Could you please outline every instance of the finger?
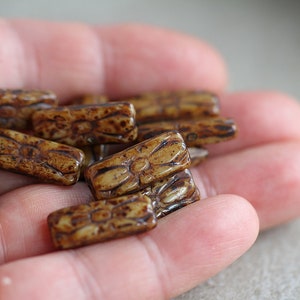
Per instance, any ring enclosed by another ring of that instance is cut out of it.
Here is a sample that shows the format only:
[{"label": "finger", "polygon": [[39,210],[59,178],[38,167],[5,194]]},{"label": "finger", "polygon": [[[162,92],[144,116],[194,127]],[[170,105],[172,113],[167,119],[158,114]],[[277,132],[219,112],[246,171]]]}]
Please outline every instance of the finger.
[{"label": "finger", "polygon": [[[184,292],[218,272],[236,259],[251,246],[256,238],[258,230],[258,225],[256,213],[247,201],[235,196],[225,195],[194,204],[171,215],[161,222],[157,228],[150,232],[142,235],[82,248],[74,251],[62,251],[38,257],[17,261],[0,267],[0,291],[5,299],[32,299],[33,295],[39,299],[168,299]],[[48,288],[51,281],[51,289]]]},{"label": "finger", "polygon": [[292,140],[300,140],[300,104],[294,99],[284,94],[276,92],[241,92],[237,93],[223,95],[220,100],[221,104],[221,114],[233,118],[237,124],[238,132],[237,137],[233,140],[208,147],[211,156],[214,155],[227,153],[251,147],[269,143]]},{"label": "finger", "polygon": [[300,142],[283,142],[264,145],[259,147],[255,147],[208,160],[196,169],[193,170],[194,178],[198,185],[202,187],[203,192],[208,196],[221,193],[231,193],[239,195],[246,198],[253,205],[257,212],[260,220],[261,230],[294,219],[300,215]]},{"label": "finger", "polygon": [[37,183],[39,181],[36,179],[31,177],[13,173],[8,171],[0,170],[0,183],[1,181],[0,190],[0,196],[3,194],[13,190],[20,187],[28,185],[33,183]]},{"label": "finger", "polygon": [[68,187],[41,184],[31,185],[21,188],[15,190],[2,196],[0,203],[0,264],[20,258],[45,253],[54,249],[50,239],[49,232],[46,221],[48,214],[60,208],[87,202],[91,200],[91,194],[86,184],[79,183],[74,186]]},{"label": "finger", "polygon": [[226,82],[226,74],[224,64],[219,55],[208,45],[191,37],[170,31],[143,25],[90,26],[78,23],[55,23],[36,21],[10,21],[1,19],[0,24],[0,29],[2,41],[0,48],[0,87],[19,87],[49,89],[53,90],[63,99],[86,93],[103,93],[113,97],[134,94],[144,91],[189,88],[202,88],[218,92],[224,89]]},{"label": "finger", "polygon": [[[221,111],[224,116],[229,116],[233,118],[237,124],[238,128],[238,136],[233,140],[208,147],[210,157],[243,149],[264,144],[292,140],[300,140],[300,134],[299,128],[300,124],[300,105],[296,100],[284,94],[273,92],[239,92],[241,93],[228,94],[221,97]],[[33,182],[32,178],[19,176],[0,171],[0,183],[2,178],[5,179],[6,184],[0,186],[0,195],[15,188],[27,185]]]},{"label": "finger", "polygon": [[[123,25],[104,27],[93,27],[82,24],[68,24],[31,21],[14,21],[0,20],[0,28],[2,40],[6,42],[0,44],[0,87],[18,87],[54,89],[62,99],[84,93],[106,93],[112,96],[120,96],[147,90],[183,88],[202,88],[218,91],[224,88],[226,80],[225,68],[223,62],[217,53],[207,45],[195,39],[169,31],[140,25]],[[0,187],[0,194],[33,182],[31,178],[10,174],[6,179],[6,184]],[[1,172],[0,177],[8,174]]]}]

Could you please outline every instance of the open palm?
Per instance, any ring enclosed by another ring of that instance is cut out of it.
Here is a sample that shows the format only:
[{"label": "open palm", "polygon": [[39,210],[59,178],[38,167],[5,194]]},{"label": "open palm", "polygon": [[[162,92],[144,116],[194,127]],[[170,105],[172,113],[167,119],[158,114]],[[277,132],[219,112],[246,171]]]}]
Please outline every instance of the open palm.
[{"label": "open palm", "polygon": [[100,93],[115,97],[124,96],[152,90],[203,89],[220,94],[222,114],[234,118],[239,128],[238,139],[209,147],[210,155],[208,160],[193,170],[194,178],[204,199],[160,220],[157,228],[150,232],[136,236],[66,251],[53,251],[45,219],[49,213],[62,207],[87,202],[90,196],[89,188],[83,182],[70,187],[41,184],[28,177],[0,171],[0,299],[167,299],[180,294],[212,276],[230,264],[247,250],[255,241],[258,231],[287,221],[300,215],[300,107],[297,102],[282,94],[271,92],[256,92],[226,93],[226,72],[222,60],[214,50],[204,43],[189,37],[169,31],[140,25],[122,25],[95,27],[79,24],[64,24],[30,21],[12,21],[0,20],[0,88],[29,88],[50,89],[56,92],[63,103],[77,95],[87,93]]}]

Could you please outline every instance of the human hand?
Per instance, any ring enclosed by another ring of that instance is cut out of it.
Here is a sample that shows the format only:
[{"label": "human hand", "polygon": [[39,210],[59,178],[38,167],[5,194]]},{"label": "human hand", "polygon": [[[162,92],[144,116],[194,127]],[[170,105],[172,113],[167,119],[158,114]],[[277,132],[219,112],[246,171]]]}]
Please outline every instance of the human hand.
[{"label": "human hand", "polygon": [[212,276],[230,264],[246,251],[255,241],[259,228],[264,229],[297,217],[300,213],[300,141],[300,106],[286,95],[269,92],[226,93],[226,72],[221,59],[210,47],[201,42],[185,36],[168,31],[139,25],[121,25],[102,27],[90,27],[80,24],[58,24],[42,22],[0,20],[0,29],[2,40],[0,47],[0,87],[7,88],[19,87],[49,89],[55,91],[63,102],[76,95],[86,93],[102,93],[112,97],[124,96],[152,90],[201,89],[213,91],[221,95],[222,115],[233,117],[239,128],[238,139],[210,147],[210,158],[193,171],[194,178],[204,199],[161,219],[157,228],[145,234],[72,250],[55,252],[51,243],[45,219],[49,213],[64,206],[87,202],[90,191],[83,182],[71,187],[65,187],[36,183],[32,178],[0,171],[0,295],[6,299],[167,299],[180,294]]}]

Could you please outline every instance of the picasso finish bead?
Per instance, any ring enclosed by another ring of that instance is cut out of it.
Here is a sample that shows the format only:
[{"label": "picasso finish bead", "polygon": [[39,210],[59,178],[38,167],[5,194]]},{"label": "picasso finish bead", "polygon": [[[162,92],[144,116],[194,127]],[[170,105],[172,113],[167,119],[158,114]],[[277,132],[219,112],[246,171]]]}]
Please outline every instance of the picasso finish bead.
[{"label": "picasso finish bead", "polygon": [[85,173],[85,178],[95,198],[98,200],[110,198],[134,192],[141,189],[155,181],[162,179],[170,175],[183,170],[189,167],[191,162],[188,150],[180,134],[176,132],[168,132],[142,142],[106,158],[105,159],[86,168]]},{"label": "picasso finish bead", "polygon": [[36,90],[6,89],[0,89],[0,128],[5,128],[9,129],[20,130],[29,129],[31,126],[31,117],[34,112],[38,110],[48,109],[49,108],[58,106],[58,101],[56,96],[53,92],[49,91]]},{"label": "picasso finish bead", "polygon": [[187,169],[170,176],[155,182],[140,192],[148,196],[152,199],[155,213],[157,218],[161,218],[183,207],[200,200],[200,195],[199,191],[194,182],[191,172]]},{"label": "picasso finish bead", "polygon": [[177,91],[173,92],[157,92],[147,93],[134,97],[122,99],[124,101],[129,102],[134,105],[136,112],[136,119],[139,124],[152,122],[166,120],[193,119],[197,118],[218,116],[220,112],[219,100],[218,100],[217,96],[211,93],[203,91]]},{"label": "picasso finish bead", "polygon": [[85,105],[62,107],[37,112],[33,115],[32,120],[34,132],[37,136],[47,139],[74,146],[80,147],[90,145],[110,143],[127,143],[136,139],[137,135],[137,128],[135,120],[135,111],[133,106],[128,103],[106,103],[108,104],[90,105]]},{"label": "picasso finish bead", "polygon": [[138,136],[137,141],[142,141],[146,139],[151,138],[160,134],[171,130],[175,130],[179,132],[182,136],[185,142],[188,147],[201,147],[202,145],[222,142],[223,141],[232,139],[236,136],[237,132],[236,125],[232,119],[226,118],[205,118],[201,119],[195,120],[190,120],[170,121],[150,123],[146,124],[142,124],[138,126]]},{"label": "picasso finish bead", "polygon": [[84,153],[80,150],[76,148],[62,144],[56,143],[19,132],[7,129],[0,129],[0,168],[9,171],[35,177],[43,182],[67,185],[75,184],[78,180],[80,175],[80,171],[84,161]]},{"label": "picasso finish bead", "polygon": [[54,212],[48,216],[48,224],[54,246],[58,249],[66,249],[73,248],[127,236],[147,231],[155,227],[157,223],[156,217],[153,208],[151,199],[145,195],[139,194],[134,194],[90,203],[64,208]]}]

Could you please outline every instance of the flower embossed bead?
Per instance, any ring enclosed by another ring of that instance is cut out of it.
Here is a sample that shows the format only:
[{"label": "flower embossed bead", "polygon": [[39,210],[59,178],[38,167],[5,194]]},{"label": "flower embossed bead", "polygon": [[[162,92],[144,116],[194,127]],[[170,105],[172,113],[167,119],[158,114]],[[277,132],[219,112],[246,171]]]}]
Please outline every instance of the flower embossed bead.
[{"label": "flower embossed bead", "polygon": [[126,103],[107,103],[95,105],[85,105],[61,107],[36,112],[32,118],[34,133],[43,138],[78,147],[90,145],[113,143],[127,143],[135,140],[137,136],[137,128],[135,120],[135,111],[133,105]]},{"label": "flower embossed bead", "polygon": [[0,89],[0,127],[9,129],[22,130],[27,129],[31,127],[31,117],[34,112],[38,110],[46,109],[58,106],[58,101],[56,96],[53,92],[49,91],[34,90]]},{"label": "flower embossed bead", "polygon": [[139,194],[133,194],[105,200],[64,208],[54,212],[48,216],[48,223],[53,243],[57,249],[65,249],[74,248],[95,243],[131,235],[147,231],[155,227],[157,222],[153,208],[151,199],[145,195]]},{"label": "flower embossed bead", "polygon": [[134,105],[136,112],[136,119],[138,124],[166,120],[191,119],[218,116],[220,111],[219,102],[218,98],[214,94],[204,91],[176,91],[174,92],[158,92],[146,93],[139,96],[123,99],[123,101],[129,102]]},{"label": "flower embossed bead", "polygon": [[15,131],[7,129],[0,129],[0,168],[6,170],[35,177],[43,182],[60,184],[65,185],[71,185],[76,183],[79,178],[82,165],[84,161],[84,153],[79,149],[66,145],[53,142]]},{"label": "flower embossed bead", "polygon": [[194,182],[191,172],[187,169],[182,171],[174,174],[159,181],[154,182],[149,186],[139,192],[148,196],[152,199],[154,208],[157,218],[161,218],[175,211],[196,201],[200,200],[200,195],[199,191]]},{"label": "flower embossed bead", "polygon": [[192,120],[169,121],[163,122],[159,122],[144,124],[138,126],[138,136],[137,140],[140,141],[150,138],[167,131],[173,130],[177,130],[182,136],[185,142],[188,147],[201,147],[202,145],[216,143],[228,140],[235,138],[237,131],[236,125],[232,119],[226,118],[202,118],[204,119]]},{"label": "flower embossed bead", "polygon": [[134,192],[141,189],[155,181],[159,180],[177,172],[181,171],[189,167],[191,163],[190,157],[186,146],[180,134],[174,131],[168,132],[142,142],[106,158],[99,162],[93,164],[85,170],[85,178],[92,191],[93,195],[97,200],[114,197]]}]

